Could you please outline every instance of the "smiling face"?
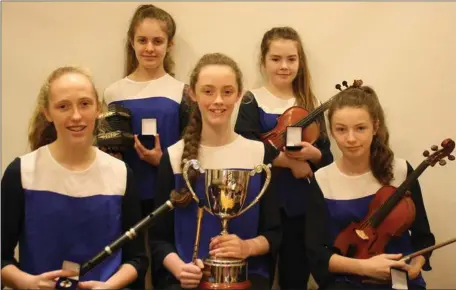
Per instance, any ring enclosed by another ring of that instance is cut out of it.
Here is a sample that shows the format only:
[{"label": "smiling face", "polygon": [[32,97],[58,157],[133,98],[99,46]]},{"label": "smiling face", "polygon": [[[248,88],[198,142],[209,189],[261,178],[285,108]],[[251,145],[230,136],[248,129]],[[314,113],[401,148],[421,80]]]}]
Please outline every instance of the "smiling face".
[{"label": "smiling face", "polygon": [[131,43],[138,61],[139,66],[145,69],[156,69],[163,66],[164,59],[168,50],[172,43],[168,43],[168,36],[166,32],[166,24],[165,22],[155,19],[146,18],[137,25],[133,39]]},{"label": "smiling face", "polygon": [[352,159],[369,158],[370,154],[370,150],[373,138],[377,130],[377,126],[373,121],[368,111],[365,107],[351,107],[345,106],[334,111],[331,120],[331,131],[339,148],[343,152],[344,157]]},{"label": "smiling face", "polygon": [[197,102],[201,114],[203,125],[216,126],[225,126],[231,124],[231,115],[235,106],[241,95],[237,81],[236,74],[230,66],[226,65],[221,65],[213,64],[202,67],[195,85],[195,89],[190,91],[193,101]]},{"label": "smiling face", "polygon": [[297,41],[286,39],[277,39],[270,42],[268,51],[264,59],[264,63],[263,64],[266,75],[270,83],[277,87],[290,86],[298,73],[299,65],[299,58],[297,45]]},{"label": "smiling face", "polygon": [[48,121],[54,124],[57,134],[57,139],[72,146],[91,146],[93,139],[93,135],[95,124],[99,111],[97,96],[92,84],[86,76],[78,73],[66,73],[53,81],[50,86],[48,107],[44,109],[44,113]]}]

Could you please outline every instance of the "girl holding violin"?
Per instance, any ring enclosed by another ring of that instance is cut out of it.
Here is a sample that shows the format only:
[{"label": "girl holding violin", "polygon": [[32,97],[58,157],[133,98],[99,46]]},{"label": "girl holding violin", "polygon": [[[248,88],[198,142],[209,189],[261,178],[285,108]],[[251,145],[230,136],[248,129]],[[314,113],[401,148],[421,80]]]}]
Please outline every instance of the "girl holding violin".
[{"label": "girl holding violin", "polygon": [[[292,27],[275,27],[265,33],[261,43],[261,68],[266,77],[266,83],[261,87],[247,92],[240,106],[235,130],[244,137],[257,140],[262,139],[261,135],[274,129],[278,124],[277,118],[290,108],[296,106],[307,109],[308,112],[314,110],[319,103],[314,95],[311,87],[309,70],[301,39],[297,32]],[[309,186],[308,177],[321,166],[329,164],[333,159],[330,149],[330,142],[326,137],[324,115],[318,117],[321,132],[317,131],[318,138],[314,144],[303,141],[295,145],[303,146],[300,151],[289,151],[283,148],[278,148],[267,140],[262,140],[275,154],[273,163],[274,167],[271,185],[279,196],[283,229],[283,238],[279,253],[278,269],[279,273],[279,282],[281,289],[302,289],[303,285],[308,285],[309,272],[306,261],[305,246],[305,202]]]},{"label": "girl holding violin", "polygon": [[[385,185],[397,187],[406,179],[413,170],[408,161],[395,157],[389,146],[389,134],[385,121],[384,113],[374,90],[367,86],[361,86],[362,82],[355,82],[353,86],[347,88],[336,95],[329,109],[328,116],[331,133],[342,153],[341,157],[331,164],[318,170],[312,179],[312,191],[307,202],[307,223],[306,227],[307,251],[313,275],[321,289],[341,289],[374,288],[391,289],[390,272],[392,267],[407,271],[408,277],[408,289],[426,289],[426,284],[421,274],[422,270],[431,270],[429,253],[413,258],[409,263],[399,260],[402,256],[435,244],[435,238],[431,232],[418,180],[411,184],[410,190],[416,213],[415,218],[410,228],[406,229],[402,235],[392,238],[385,248],[384,253],[365,259],[360,259],[343,256],[335,245],[339,234],[353,222],[361,220],[367,215],[371,201],[375,198],[377,191]],[[408,211],[400,216],[407,220]],[[371,280],[382,281],[382,284],[374,284]]]}]

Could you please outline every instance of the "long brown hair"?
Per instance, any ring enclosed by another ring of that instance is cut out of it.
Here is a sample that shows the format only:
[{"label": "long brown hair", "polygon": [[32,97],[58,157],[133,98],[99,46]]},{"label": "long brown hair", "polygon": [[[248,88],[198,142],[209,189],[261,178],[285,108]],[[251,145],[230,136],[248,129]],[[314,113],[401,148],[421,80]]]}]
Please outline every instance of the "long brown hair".
[{"label": "long brown hair", "polygon": [[101,102],[91,76],[88,71],[82,68],[71,66],[63,66],[65,67],[60,67],[51,72],[42,85],[39,92],[35,109],[29,124],[29,129],[28,138],[30,149],[33,151],[40,147],[54,142],[57,138],[57,134],[53,123],[49,122],[44,115],[44,111],[48,109],[49,107],[50,92],[52,83],[64,75],[71,73],[76,73],[84,76],[91,82],[97,102],[97,106],[101,110],[102,107]]},{"label": "long brown hair", "polygon": [[[198,159],[201,138],[202,124],[201,113],[196,103],[192,102],[191,106],[192,106],[189,122],[183,134],[184,147],[181,160],[182,159],[181,168],[183,168],[187,160]],[[222,53],[210,53],[202,56],[202,57],[198,62],[192,72],[190,78],[190,87],[194,93],[195,89],[201,70],[208,65],[221,65],[230,67],[233,71],[236,77],[238,93],[242,93],[243,87],[243,75],[237,63],[233,59]],[[189,169],[189,178],[192,183],[197,179],[197,170]],[[189,189],[184,188],[183,191],[187,191]]]},{"label": "long brown hair", "polygon": [[380,103],[376,92],[369,86],[354,87],[352,86],[342,91],[335,96],[328,110],[328,117],[331,129],[332,127],[332,117],[334,112],[345,107],[363,108],[367,110],[374,125],[374,129],[378,129],[373,138],[370,150],[370,165],[372,172],[375,177],[381,184],[386,185],[392,181],[393,177],[393,164],[394,154],[389,145],[389,132],[385,122],[385,118],[384,111]]},{"label": "long brown hair", "polygon": [[[127,34],[127,39],[125,45],[126,61],[124,74],[127,76],[134,72],[138,65],[138,61],[136,57],[135,52],[132,46],[134,42],[134,38],[137,26],[145,19],[155,19],[163,22],[164,26],[163,28],[167,35],[168,45],[174,38],[176,31],[176,25],[174,20],[170,14],[162,9],[150,4],[139,5],[134,13],[131,20]],[[164,59],[164,71],[173,76],[174,76],[174,62],[169,52],[167,52]]]},{"label": "long brown hair", "polygon": [[292,86],[297,105],[305,108],[310,111],[314,109],[316,100],[311,84],[311,77],[308,65],[306,54],[305,54],[302,41],[297,31],[290,27],[274,27],[266,32],[263,37],[261,43],[261,51],[260,64],[265,65],[266,56],[269,51],[270,46],[273,41],[282,39],[295,41],[297,46],[299,66],[296,76],[292,82]]}]

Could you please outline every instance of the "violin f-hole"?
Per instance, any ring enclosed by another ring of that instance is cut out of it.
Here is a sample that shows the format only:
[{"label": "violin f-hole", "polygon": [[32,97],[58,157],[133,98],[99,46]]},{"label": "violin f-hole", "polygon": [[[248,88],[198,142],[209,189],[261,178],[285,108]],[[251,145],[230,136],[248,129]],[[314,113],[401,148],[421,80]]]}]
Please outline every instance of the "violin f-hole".
[{"label": "violin f-hole", "polygon": [[[373,238],[374,238],[369,244],[368,248],[367,249],[368,252],[372,254],[371,249],[372,249],[372,248],[375,244],[376,240],[377,242],[378,236],[374,236]],[[378,254],[377,253],[377,252],[376,250],[373,254],[374,255]]]}]

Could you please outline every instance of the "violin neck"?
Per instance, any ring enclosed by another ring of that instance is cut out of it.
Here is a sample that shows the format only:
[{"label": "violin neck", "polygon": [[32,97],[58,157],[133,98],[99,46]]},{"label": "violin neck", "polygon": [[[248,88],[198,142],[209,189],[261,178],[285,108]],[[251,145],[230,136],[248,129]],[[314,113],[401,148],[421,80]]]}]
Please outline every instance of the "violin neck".
[{"label": "violin neck", "polygon": [[396,190],[377,211],[370,217],[370,223],[373,228],[378,227],[382,222],[394,208],[405,195],[411,186],[426,169],[429,165],[428,161],[423,161],[407,178]]},{"label": "violin neck", "polygon": [[318,107],[309,114],[304,118],[295,123],[294,126],[298,126],[304,128],[305,128],[315,121],[318,116],[326,110],[328,109],[334,97],[331,97],[330,99]]}]

